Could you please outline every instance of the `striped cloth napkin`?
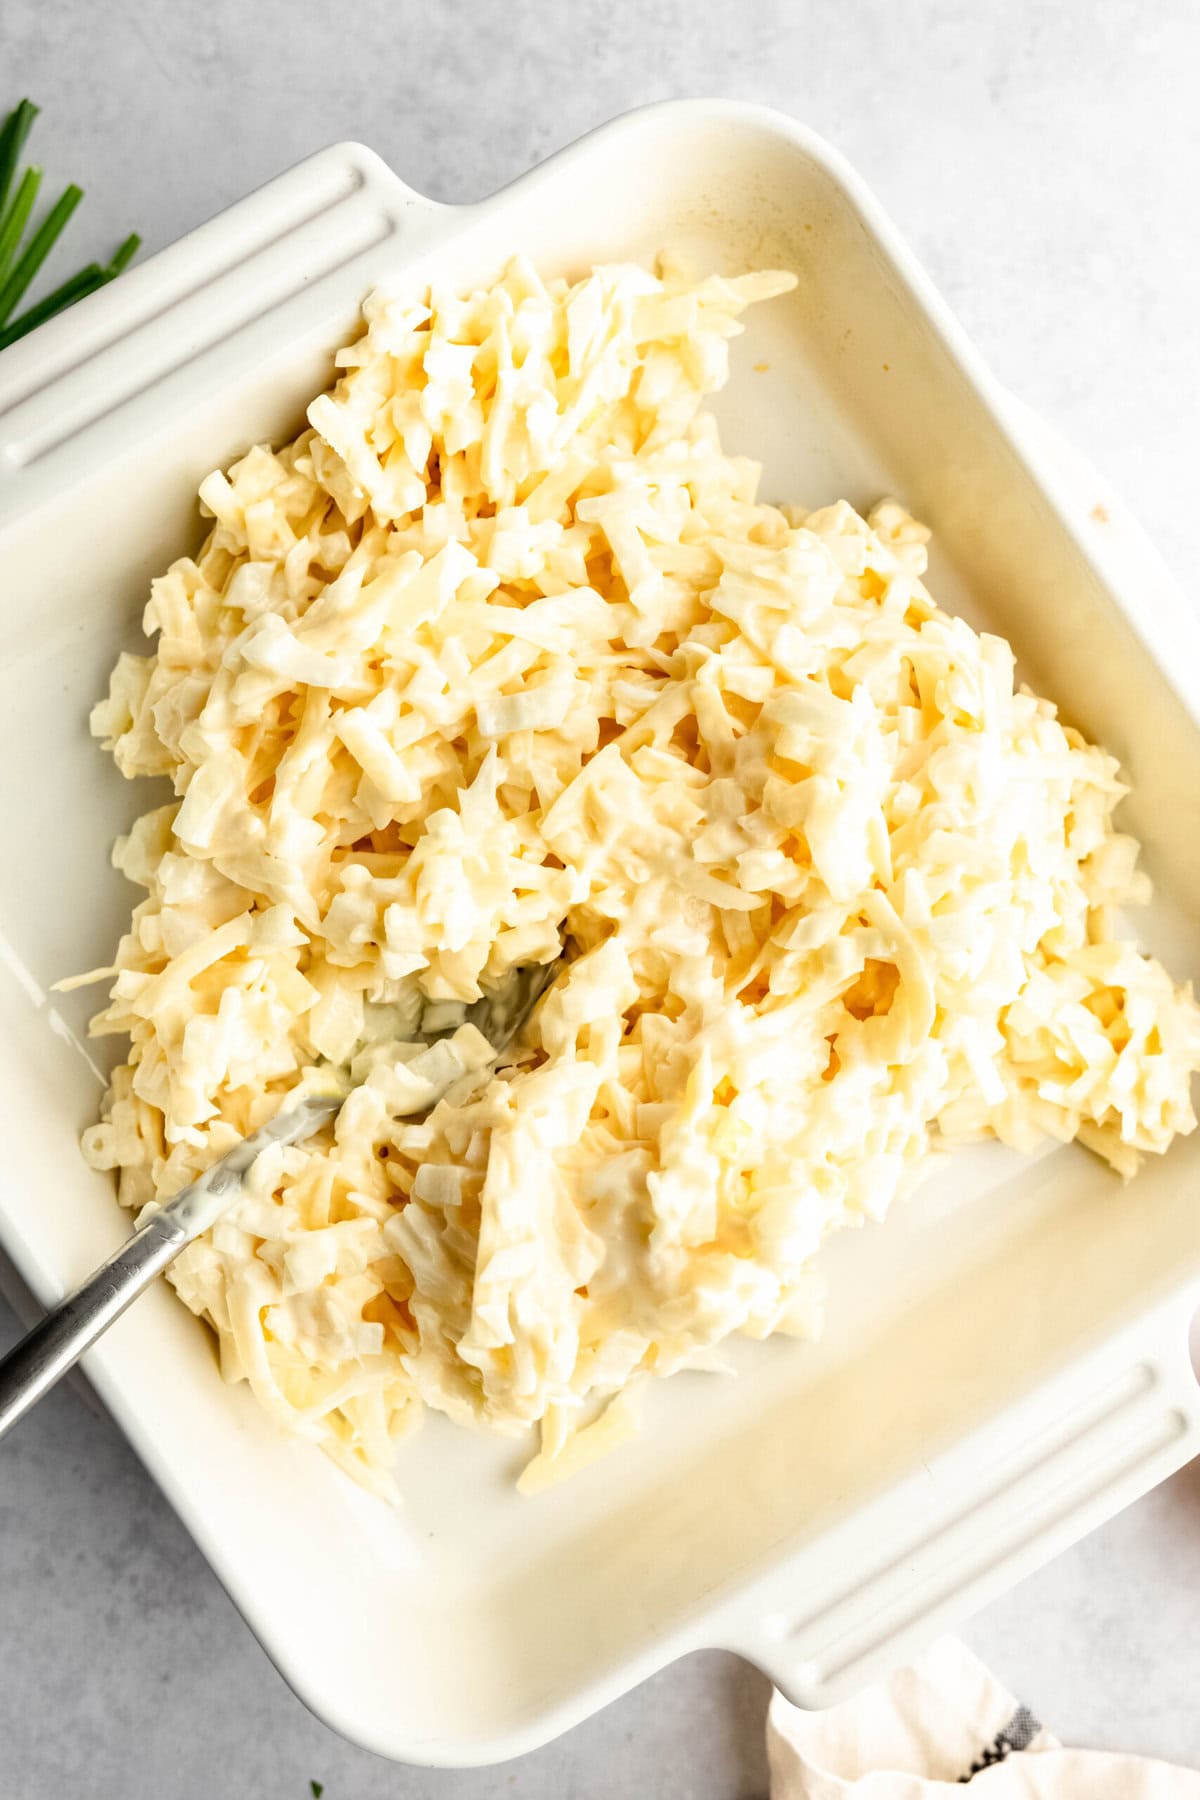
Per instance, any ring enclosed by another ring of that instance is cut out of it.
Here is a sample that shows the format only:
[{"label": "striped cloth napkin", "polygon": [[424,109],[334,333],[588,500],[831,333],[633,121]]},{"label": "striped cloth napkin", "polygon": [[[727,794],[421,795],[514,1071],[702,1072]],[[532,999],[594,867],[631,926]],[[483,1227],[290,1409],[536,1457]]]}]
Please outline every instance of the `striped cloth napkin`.
[{"label": "striped cloth napkin", "polygon": [[963,1786],[989,1800],[1200,1800],[1200,1773],[1152,1759],[1065,1747],[1020,1704],[962,1642],[944,1637],[910,1665],[844,1704],[821,1713],[801,1712],[776,1691],[770,1705],[767,1728],[772,1800],[932,1800],[960,1792]]}]

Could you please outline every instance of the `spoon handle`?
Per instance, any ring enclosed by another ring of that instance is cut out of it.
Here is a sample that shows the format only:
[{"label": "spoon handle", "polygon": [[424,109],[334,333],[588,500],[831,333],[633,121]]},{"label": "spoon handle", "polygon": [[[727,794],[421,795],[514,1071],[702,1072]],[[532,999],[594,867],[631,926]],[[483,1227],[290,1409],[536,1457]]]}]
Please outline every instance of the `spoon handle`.
[{"label": "spoon handle", "polygon": [[41,1398],[172,1260],[188,1240],[186,1229],[165,1209],[151,1216],[79,1287],[37,1324],[0,1362],[0,1437]]},{"label": "spoon handle", "polygon": [[342,1095],[313,1094],[278,1115],[233,1148],[196,1181],[147,1218],[75,1291],[66,1297],[0,1361],[0,1437],[39,1400],[194,1238],[210,1227],[241,1190],[243,1178],[261,1151],[273,1143],[296,1143],[315,1132],[337,1112]]}]

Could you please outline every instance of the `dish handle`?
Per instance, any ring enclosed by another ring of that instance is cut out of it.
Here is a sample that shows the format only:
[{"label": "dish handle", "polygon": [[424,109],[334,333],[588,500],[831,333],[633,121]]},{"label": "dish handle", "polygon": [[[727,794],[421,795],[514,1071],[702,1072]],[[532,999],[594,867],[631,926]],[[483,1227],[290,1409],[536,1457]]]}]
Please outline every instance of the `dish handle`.
[{"label": "dish handle", "polygon": [[[967,1618],[1171,1474],[1200,1450],[1200,1394],[1187,1341],[1198,1297],[1194,1293],[1133,1326],[998,1420],[904,1483],[910,1532],[888,1544],[871,1518],[877,1501],[837,1528],[838,1547],[823,1539],[822,1567],[837,1572],[827,1581],[804,1555],[753,1588],[749,1606],[741,1599],[717,1641],[756,1664],[794,1704],[811,1709],[828,1708],[887,1674],[943,1631]],[[802,1612],[778,1602],[789,1592],[806,1594]],[[895,1489],[887,1497],[888,1517],[895,1518]]]},{"label": "dish handle", "polygon": [[342,143],[317,153],[12,346],[0,359],[0,485],[18,487],[26,471],[117,410],[194,366],[209,351],[236,338],[244,344],[250,368],[282,334],[281,308],[310,316],[328,308],[329,282],[341,277],[350,319],[363,299],[367,263],[377,273],[379,246],[393,239],[406,255],[429,244],[455,209],[421,197],[400,180],[374,152],[357,143]]}]

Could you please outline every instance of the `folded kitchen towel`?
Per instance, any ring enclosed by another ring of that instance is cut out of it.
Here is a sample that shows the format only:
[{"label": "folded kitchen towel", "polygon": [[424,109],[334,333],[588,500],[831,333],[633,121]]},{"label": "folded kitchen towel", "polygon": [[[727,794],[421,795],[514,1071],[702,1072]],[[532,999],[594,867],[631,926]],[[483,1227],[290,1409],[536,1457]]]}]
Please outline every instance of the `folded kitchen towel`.
[{"label": "folded kitchen towel", "polygon": [[1195,1800],[1200,1800],[1200,1773],[1152,1759],[1064,1747],[960,1641],[945,1637],[905,1668],[842,1705],[820,1713],[800,1711],[775,1692],[767,1718],[772,1800],[930,1800],[959,1793],[965,1784],[983,1800]]}]

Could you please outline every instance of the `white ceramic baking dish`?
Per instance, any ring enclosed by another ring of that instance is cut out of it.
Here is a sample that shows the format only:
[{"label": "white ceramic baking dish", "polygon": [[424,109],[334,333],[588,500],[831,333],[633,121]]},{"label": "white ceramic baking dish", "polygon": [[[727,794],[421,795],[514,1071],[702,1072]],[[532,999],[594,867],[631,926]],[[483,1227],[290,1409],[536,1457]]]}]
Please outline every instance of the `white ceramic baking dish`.
[{"label": "white ceramic baking dish", "polygon": [[[706,267],[792,266],[802,278],[796,295],[755,311],[720,409],[729,443],[765,459],[765,494],[809,502],[897,493],[936,528],[935,592],[1013,639],[1027,674],[1124,758],[1138,789],[1127,811],[1160,889],[1149,935],[1180,974],[1200,971],[1200,628],[1147,563],[1133,559],[1114,592],[1028,457],[978,359],[859,180],[818,139],[782,116],[737,104],[686,102],[640,112],[601,130],[483,205],[448,208],[418,198],[368,151],[350,144],[317,155],[0,359],[0,757],[7,866],[0,902],[0,1076],[5,1136],[0,1238],[39,1300],[50,1303],[128,1229],[106,1182],[83,1168],[75,1143],[100,1094],[83,1027],[89,1000],[46,996],[56,976],[107,960],[132,898],[106,861],[111,838],[148,799],[122,782],[86,735],[86,713],[120,647],[135,642],[148,577],[202,535],[193,494],[202,475],[257,440],[293,433],[370,285],[404,270],[483,279],[518,248],[552,271],[678,248]],[[276,1435],[245,1392],[221,1386],[209,1337],[164,1288],[147,1296],[89,1359],[100,1391],[286,1677],[319,1714],[354,1739],[392,1757],[446,1765],[495,1760],[535,1746],[686,1650],[719,1644],[746,1653],[803,1705],[836,1699],[1028,1571],[1184,1461],[1200,1446],[1200,1412],[1185,1343],[1200,1281],[1200,1139],[1192,1139],[1123,1188],[1086,1154],[1063,1150],[1029,1164],[986,1149],[957,1160],[887,1224],[831,1246],[829,1328],[821,1344],[745,1346],[740,1380],[681,1376],[654,1393],[642,1438],[563,1487],[527,1501],[511,1485],[525,1452],[431,1421],[403,1456],[404,1512],[367,1500],[314,1450]]]}]

